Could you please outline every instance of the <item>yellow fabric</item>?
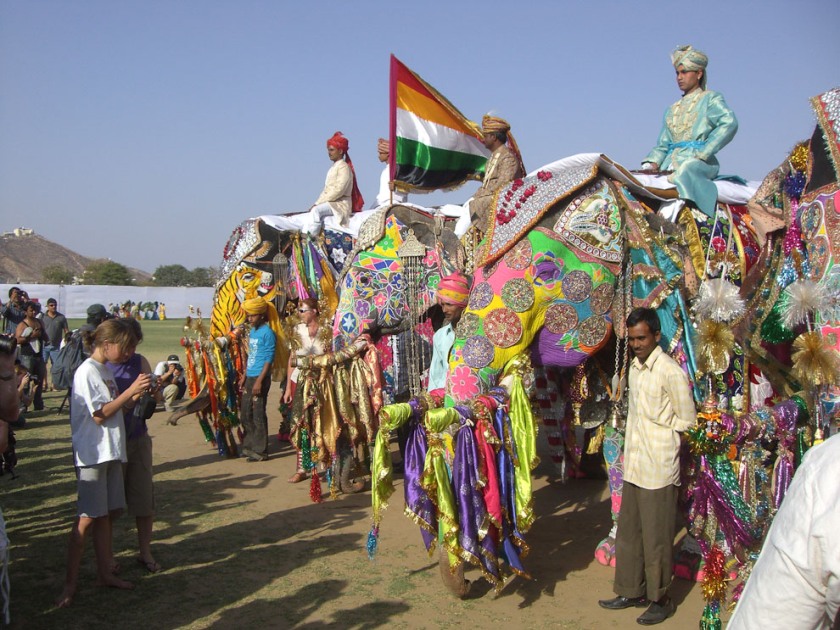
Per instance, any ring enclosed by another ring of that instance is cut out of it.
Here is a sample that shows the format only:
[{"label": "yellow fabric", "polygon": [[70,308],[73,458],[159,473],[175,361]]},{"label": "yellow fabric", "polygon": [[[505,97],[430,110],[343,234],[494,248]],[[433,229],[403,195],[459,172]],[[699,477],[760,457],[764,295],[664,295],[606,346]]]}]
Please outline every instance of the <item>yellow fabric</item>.
[{"label": "yellow fabric", "polygon": [[264,298],[257,296],[258,297],[253,297],[242,302],[242,309],[248,314],[264,314],[268,309],[268,303]]},{"label": "yellow fabric", "polygon": [[509,412],[512,435],[516,445],[517,458],[514,463],[515,471],[514,478],[516,489],[516,506],[517,519],[520,531],[524,533],[529,529],[534,520],[531,472],[539,462],[536,452],[536,441],[537,427],[529,399],[524,387],[520,372],[529,362],[526,355],[518,355],[505,367],[505,376],[513,375],[513,382],[510,388]]},{"label": "yellow fabric", "polygon": [[407,402],[384,406],[380,413],[380,427],[377,433],[373,449],[371,466],[372,490],[372,506],[374,523],[379,524],[381,520],[381,511],[387,508],[388,500],[394,491],[393,482],[393,474],[390,449],[390,432],[397,429],[408,421],[411,415],[411,407]]},{"label": "yellow fabric", "polygon": [[430,409],[425,416],[424,423],[428,432],[428,448],[423,472],[420,484],[436,507],[439,526],[439,539],[449,555],[450,567],[455,567],[460,563],[461,550],[458,541],[458,533],[459,529],[454,495],[447,462],[451,462],[454,456],[454,447],[451,435],[443,432],[450,426],[459,421],[461,415],[453,408]]}]

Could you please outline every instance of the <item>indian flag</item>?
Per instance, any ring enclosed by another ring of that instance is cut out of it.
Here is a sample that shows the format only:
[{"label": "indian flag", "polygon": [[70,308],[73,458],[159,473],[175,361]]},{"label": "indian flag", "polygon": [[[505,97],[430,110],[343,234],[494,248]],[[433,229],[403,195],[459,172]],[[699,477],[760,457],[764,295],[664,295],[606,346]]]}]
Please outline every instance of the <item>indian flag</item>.
[{"label": "indian flag", "polygon": [[471,179],[480,179],[490,154],[482,142],[483,135],[479,126],[465,117],[443,96],[391,54],[390,90],[390,176],[400,190],[423,192],[441,189],[452,189]]}]

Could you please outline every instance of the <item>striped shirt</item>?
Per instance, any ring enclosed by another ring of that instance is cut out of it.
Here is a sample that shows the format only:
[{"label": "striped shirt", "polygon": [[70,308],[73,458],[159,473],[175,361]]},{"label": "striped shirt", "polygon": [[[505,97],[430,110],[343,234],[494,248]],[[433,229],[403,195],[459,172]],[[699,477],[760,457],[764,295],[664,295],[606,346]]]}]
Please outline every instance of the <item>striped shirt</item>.
[{"label": "striped shirt", "polygon": [[657,346],[642,365],[637,358],[632,359],[629,377],[629,405],[626,429],[624,461],[624,480],[642,488],[653,490],[680,483],[679,458],[680,434],[696,424],[696,410],[688,379],[676,361],[665,353]]}]

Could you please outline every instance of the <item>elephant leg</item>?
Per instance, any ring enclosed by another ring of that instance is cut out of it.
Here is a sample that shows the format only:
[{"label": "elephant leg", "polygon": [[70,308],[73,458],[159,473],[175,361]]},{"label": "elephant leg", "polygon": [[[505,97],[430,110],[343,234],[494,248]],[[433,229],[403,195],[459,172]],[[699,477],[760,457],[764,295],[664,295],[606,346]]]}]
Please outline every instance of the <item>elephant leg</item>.
[{"label": "elephant leg", "polygon": [[363,480],[355,481],[351,478],[352,473],[355,467],[355,460],[351,451],[346,451],[341,454],[339,465],[340,467],[339,479],[341,492],[345,494],[352,494],[357,493],[364,489],[365,483]]},{"label": "elephant leg", "polygon": [[439,566],[442,580],[445,586],[458,598],[463,599],[467,596],[470,590],[471,581],[464,579],[464,564],[460,563],[454,571],[450,569],[449,557],[448,552],[441,546],[439,552]]}]

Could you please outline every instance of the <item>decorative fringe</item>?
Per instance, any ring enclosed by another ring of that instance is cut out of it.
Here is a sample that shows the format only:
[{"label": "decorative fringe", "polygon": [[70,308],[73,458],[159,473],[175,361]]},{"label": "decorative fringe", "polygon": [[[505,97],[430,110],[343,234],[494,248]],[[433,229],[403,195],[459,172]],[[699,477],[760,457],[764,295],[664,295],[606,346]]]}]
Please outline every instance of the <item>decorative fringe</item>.
[{"label": "decorative fringe", "polygon": [[366,549],[367,547],[367,554],[370,561],[374,560],[378,549],[379,527],[378,525],[374,524],[371,528],[367,538]]},{"label": "decorative fringe", "polygon": [[827,344],[819,332],[808,332],[801,335],[794,341],[792,359],[793,363],[792,372],[793,376],[802,384],[804,389],[813,389],[820,385],[835,385],[840,384],[840,354]]},{"label": "decorative fringe", "polygon": [[227,442],[221,428],[216,430],[216,443],[218,450],[219,455],[227,458],[228,454]]},{"label": "decorative fringe", "polygon": [[827,306],[827,295],[823,286],[810,280],[798,280],[785,289],[782,299],[782,320],[786,327],[791,329],[801,324],[809,323],[809,315],[813,317]]},{"label": "decorative fringe", "polygon": [[700,372],[718,374],[723,373],[729,366],[731,354],[734,350],[735,340],[733,331],[726,323],[712,320],[703,320],[698,327],[698,349],[697,364]]},{"label": "decorative fringe", "polygon": [[745,302],[740,296],[738,287],[723,278],[714,278],[703,282],[700,287],[697,299],[694,305],[694,309],[699,319],[704,320],[710,319],[719,322],[729,322],[743,314],[745,309]]},{"label": "decorative fringe", "polygon": [[199,423],[205,438],[205,442],[211,442],[214,446],[217,444],[208,420],[206,416],[201,416],[199,419]]}]

